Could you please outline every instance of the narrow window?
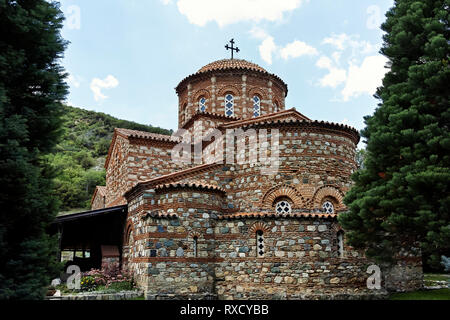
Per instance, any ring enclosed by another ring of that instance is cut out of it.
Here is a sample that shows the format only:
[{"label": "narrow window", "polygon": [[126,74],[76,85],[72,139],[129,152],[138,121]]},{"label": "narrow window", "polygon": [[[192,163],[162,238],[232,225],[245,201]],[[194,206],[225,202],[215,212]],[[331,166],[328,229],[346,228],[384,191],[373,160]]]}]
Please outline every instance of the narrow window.
[{"label": "narrow window", "polygon": [[343,258],[344,256],[344,232],[342,231],[338,231],[337,236],[338,254],[340,258]]},{"label": "narrow window", "polygon": [[256,241],[257,257],[264,257],[264,237],[263,232],[262,230],[258,230],[256,233]]},{"label": "narrow window", "polygon": [[206,111],[206,99],[203,97],[201,97],[198,102],[199,111],[204,112]]},{"label": "narrow window", "polygon": [[184,116],[184,122],[187,122],[188,118],[188,111],[187,104],[184,104],[183,110]]},{"label": "narrow window", "polygon": [[234,114],[234,98],[232,94],[227,94],[225,97],[225,115],[228,116],[233,116]]},{"label": "narrow window", "polygon": [[334,207],[332,202],[330,201],[325,201],[322,206],[324,212],[326,213],[333,214],[334,212]]},{"label": "narrow window", "polygon": [[261,112],[260,113],[261,105],[261,101],[259,97],[258,96],[254,96],[253,99],[253,116],[255,117],[259,117]]},{"label": "narrow window", "polygon": [[194,236],[193,241],[193,247],[194,257],[197,257],[198,255],[198,237],[196,236]]}]

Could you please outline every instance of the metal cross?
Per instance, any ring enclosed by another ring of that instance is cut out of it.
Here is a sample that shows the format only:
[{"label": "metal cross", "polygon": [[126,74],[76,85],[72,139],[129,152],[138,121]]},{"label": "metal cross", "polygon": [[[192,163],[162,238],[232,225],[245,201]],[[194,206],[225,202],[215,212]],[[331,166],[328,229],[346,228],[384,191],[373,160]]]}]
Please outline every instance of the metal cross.
[{"label": "metal cross", "polygon": [[235,47],[233,46],[235,42],[234,43],[234,39],[232,39],[229,41],[231,44],[231,46],[228,45],[228,44],[224,47],[228,50],[231,50],[231,59],[233,59],[233,51],[237,51],[235,52],[238,53],[240,51],[238,47]]}]

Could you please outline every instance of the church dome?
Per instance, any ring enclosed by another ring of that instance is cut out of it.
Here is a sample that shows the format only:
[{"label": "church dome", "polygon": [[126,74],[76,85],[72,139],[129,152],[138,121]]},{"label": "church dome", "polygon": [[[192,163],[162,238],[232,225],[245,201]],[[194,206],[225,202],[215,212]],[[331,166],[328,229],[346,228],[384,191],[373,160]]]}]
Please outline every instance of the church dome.
[{"label": "church dome", "polygon": [[283,80],[255,63],[241,59],[222,59],[207,64],[182,80],[175,89],[179,100],[178,116],[180,128],[186,125],[190,126],[192,122],[188,122],[199,113],[204,113],[214,114],[229,118],[247,119],[285,110],[285,98],[289,89]]},{"label": "church dome", "polygon": [[223,60],[218,60],[208,64],[199,69],[196,73],[202,73],[210,71],[226,70],[233,69],[241,69],[257,71],[268,73],[265,69],[258,65],[249,61],[241,59],[221,59]]}]

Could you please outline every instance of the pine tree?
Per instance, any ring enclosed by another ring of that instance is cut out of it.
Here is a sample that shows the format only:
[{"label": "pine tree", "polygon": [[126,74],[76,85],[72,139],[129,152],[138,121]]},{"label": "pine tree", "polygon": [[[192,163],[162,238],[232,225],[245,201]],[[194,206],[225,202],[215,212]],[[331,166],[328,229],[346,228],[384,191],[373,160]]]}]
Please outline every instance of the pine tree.
[{"label": "pine tree", "polygon": [[365,117],[366,128],[361,132],[367,143],[365,166],[353,175],[355,184],[344,199],[349,208],[349,212],[340,216],[339,220],[347,232],[348,243],[354,247],[367,249],[366,254],[380,261],[393,261],[396,253],[414,243],[419,243],[423,253],[431,257],[429,263],[439,264],[440,254],[450,252],[450,222],[449,218],[450,196],[449,192],[450,174],[450,141],[449,128],[450,122],[449,93],[449,0],[396,0],[393,7],[386,14],[387,20],[381,27],[386,33],[383,37],[384,42],[381,51],[389,60],[390,71],[385,75],[382,87],[378,88],[375,97],[381,100],[373,115]]},{"label": "pine tree", "polygon": [[53,220],[57,211],[57,203],[52,193],[52,183],[53,173],[45,158],[55,145],[59,136],[61,102],[66,95],[67,87],[64,81],[65,74],[58,61],[62,56],[67,43],[60,37],[63,19],[58,3],[44,0],[0,0],[0,99],[0,291],[0,299],[41,299],[52,276],[57,272],[55,254],[57,249],[55,239],[46,234],[46,229]]}]

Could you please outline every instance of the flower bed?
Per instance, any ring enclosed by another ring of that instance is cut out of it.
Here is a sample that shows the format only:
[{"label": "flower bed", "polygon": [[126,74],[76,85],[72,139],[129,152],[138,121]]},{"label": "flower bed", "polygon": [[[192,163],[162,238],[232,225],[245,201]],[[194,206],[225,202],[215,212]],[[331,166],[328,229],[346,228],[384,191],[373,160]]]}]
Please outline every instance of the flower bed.
[{"label": "flower bed", "polygon": [[[115,297],[115,293],[132,293],[132,299],[142,294],[137,290],[134,282],[131,276],[125,272],[121,272],[119,268],[110,268],[112,269],[103,270],[93,269],[87,272],[81,273],[80,289],[69,289],[66,284],[61,284],[54,287],[49,287],[47,300],[54,298],[60,300],[65,296],[75,297],[73,296],[89,297],[89,299],[97,299],[98,296],[105,295],[105,299],[108,299],[110,294],[113,300],[121,296]],[[126,294],[126,299],[130,295]]]}]

